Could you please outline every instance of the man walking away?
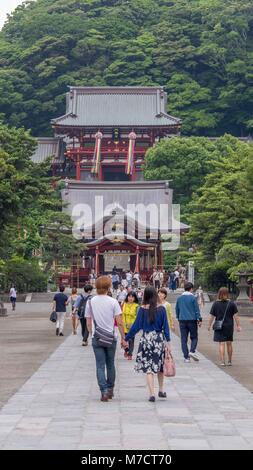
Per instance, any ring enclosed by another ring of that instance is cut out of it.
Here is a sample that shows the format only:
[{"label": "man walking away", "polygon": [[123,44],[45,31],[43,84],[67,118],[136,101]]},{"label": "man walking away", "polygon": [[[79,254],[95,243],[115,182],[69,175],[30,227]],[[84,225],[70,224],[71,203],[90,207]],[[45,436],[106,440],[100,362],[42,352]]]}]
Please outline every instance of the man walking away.
[{"label": "man walking away", "polygon": [[97,379],[101,394],[101,401],[106,402],[114,397],[114,387],[116,374],[115,361],[115,355],[117,343],[117,335],[115,329],[115,318],[123,342],[125,336],[121,308],[117,300],[108,296],[108,292],[111,287],[111,279],[107,276],[102,276],[97,279],[96,283],[97,295],[90,300],[87,304],[85,314],[87,321],[87,325],[89,333],[93,334],[92,326],[94,321],[95,328],[92,340],[92,345],[96,361]]},{"label": "man walking away", "polygon": [[81,294],[76,301],[74,305],[74,310],[75,314],[77,311],[80,320],[82,332],[82,346],[87,346],[88,344],[89,330],[88,332],[87,324],[85,316],[86,305],[88,300],[92,298],[91,294],[93,289],[93,285],[88,284],[84,286],[84,294]]},{"label": "man walking away", "polygon": [[[199,361],[196,351],[198,339],[198,325],[200,328],[202,320],[198,303],[196,298],[193,294],[193,284],[188,281],[185,285],[185,292],[177,299],[176,306],[176,316],[179,322],[181,338],[181,342],[182,350],[184,357],[184,362],[190,363],[190,358],[192,358],[196,361]],[[191,344],[190,353],[187,344],[189,334],[190,334]]]},{"label": "man walking away", "polygon": [[12,310],[15,311],[17,297],[17,293],[14,285],[13,285],[10,290],[9,297],[10,297],[10,301],[12,305]]},{"label": "man walking away", "polygon": [[56,335],[59,336],[64,336],[63,332],[64,324],[64,320],[66,312],[66,306],[68,299],[67,295],[64,294],[65,288],[64,286],[60,286],[60,290],[61,291],[56,294],[55,293],[53,304],[53,310],[55,310],[57,314],[56,329]]}]

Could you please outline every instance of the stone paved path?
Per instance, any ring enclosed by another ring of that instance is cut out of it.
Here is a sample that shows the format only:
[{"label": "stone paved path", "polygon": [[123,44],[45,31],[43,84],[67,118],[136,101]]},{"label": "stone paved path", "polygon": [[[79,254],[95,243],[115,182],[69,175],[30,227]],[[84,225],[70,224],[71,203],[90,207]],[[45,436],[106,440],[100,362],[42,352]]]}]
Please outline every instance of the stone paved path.
[{"label": "stone paved path", "polygon": [[133,363],[127,362],[122,356],[122,351],[118,347],[117,360],[118,373],[115,399],[111,402],[101,404],[96,383],[93,353],[91,347],[85,348],[80,347],[80,336],[69,336],[7,403],[0,412],[0,449],[78,449],[82,450],[117,449],[253,449],[253,395],[245,388],[203,356],[199,363],[183,364],[178,338],[173,334],[173,347],[177,368],[176,378],[166,379],[167,400],[157,399],[155,404],[148,402],[143,376],[133,372]]}]

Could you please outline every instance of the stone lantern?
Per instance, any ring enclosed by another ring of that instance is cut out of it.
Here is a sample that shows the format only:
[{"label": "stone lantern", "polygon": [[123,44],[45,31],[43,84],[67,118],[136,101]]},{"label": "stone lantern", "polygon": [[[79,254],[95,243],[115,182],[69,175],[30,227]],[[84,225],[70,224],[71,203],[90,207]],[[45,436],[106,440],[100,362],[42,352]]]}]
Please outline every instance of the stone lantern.
[{"label": "stone lantern", "polygon": [[239,278],[238,287],[240,292],[238,298],[236,299],[236,303],[238,307],[239,314],[242,315],[249,316],[253,316],[253,303],[250,299],[247,293],[247,289],[249,288],[248,279],[248,278],[253,276],[253,272],[245,271],[241,271],[236,274],[240,277]]}]

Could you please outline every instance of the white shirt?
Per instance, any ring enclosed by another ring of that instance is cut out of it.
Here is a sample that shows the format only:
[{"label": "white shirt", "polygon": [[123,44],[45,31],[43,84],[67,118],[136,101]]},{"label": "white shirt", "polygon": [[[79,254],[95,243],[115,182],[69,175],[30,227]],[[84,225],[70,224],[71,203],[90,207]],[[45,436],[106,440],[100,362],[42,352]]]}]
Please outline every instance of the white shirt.
[{"label": "white shirt", "polygon": [[126,273],[126,279],[129,281],[133,280],[132,279],[132,274],[130,273]]},{"label": "white shirt", "polygon": [[125,290],[121,291],[120,291],[117,296],[117,300],[120,302],[124,302],[126,298],[127,294],[127,291]]},{"label": "white shirt", "polygon": [[[97,295],[91,299],[92,312],[90,306],[90,301],[87,302],[85,312],[85,317],[95,319],[98,326],[109,332],[114,331],[114,325],[115,316],[122,314],[121,308],[117,300],[107,295]],[[117,338],[116,332],[114,332],[115,338]],[[93,329],[93,336],[94,334],[94,327]]]},{"label": "white shirt", "polygon": [[15,288],[11,288],[10,291],[10,295],[9,293],[10,297],[16,298],[17,296],[17,294]]},{"label": "white shirt", "polygon": [[175,278],[178,278],[179,276],[179,271],[176,270],[174,273],[175,274]]}]

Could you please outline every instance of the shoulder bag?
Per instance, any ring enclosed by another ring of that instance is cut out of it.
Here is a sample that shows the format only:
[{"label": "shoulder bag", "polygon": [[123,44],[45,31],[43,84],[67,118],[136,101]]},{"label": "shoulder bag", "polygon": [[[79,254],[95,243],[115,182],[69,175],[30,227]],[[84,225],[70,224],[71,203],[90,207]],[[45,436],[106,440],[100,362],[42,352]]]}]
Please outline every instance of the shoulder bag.
[{"label": "shoulder bag", "polygon": [[57,321],[57,315],[56,311],[52,311],[51,315],[50,316],[50,321],[54,323]]},{"label": "shoulder bag", "polygon": [[226,315],[228,308],[230,304],[230,301],[229,301],[226,307],[226,309],[222,320],[215,320],[214,324],[213,325],[213,329],[214,331],[218,331],[222,330],[223,325]]},{"label": "shoulder bag", "polygon": [[163,368],[163,372],[165,377],[173,377],[176,375],[176,371],[175,362],[171,352],[166,346],[165,349],[165,356]]},{"label": "shoulder bag", "polygon": [[90,299],[89,304],[91,313],[94,321],[95,327],[94,339],[97,341],[100,346],[106,348],[112,346],[113,342],[115,339],[114,335],[114,331],[111,333],[101,327],[96,323]]}]

